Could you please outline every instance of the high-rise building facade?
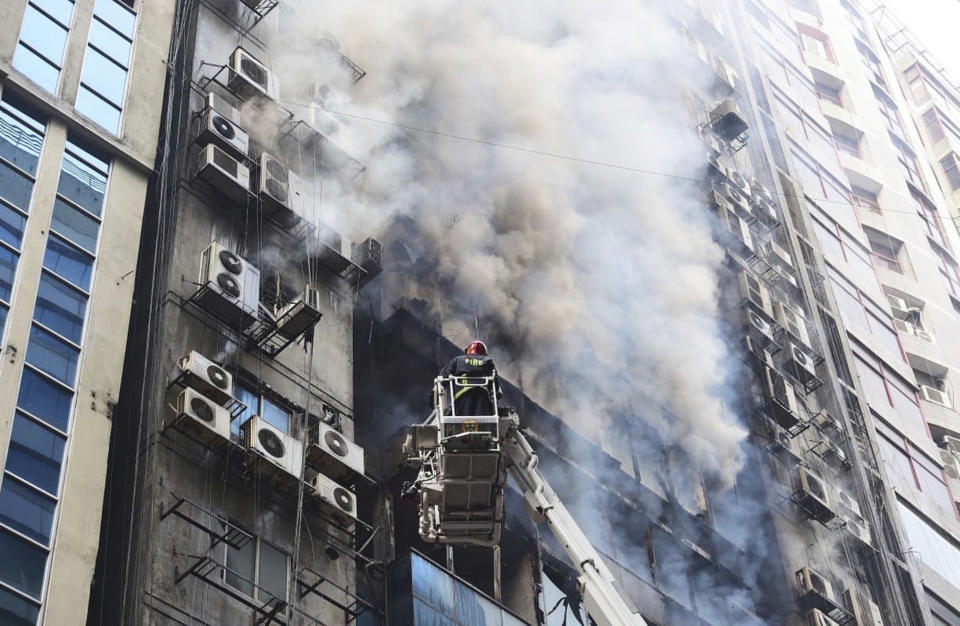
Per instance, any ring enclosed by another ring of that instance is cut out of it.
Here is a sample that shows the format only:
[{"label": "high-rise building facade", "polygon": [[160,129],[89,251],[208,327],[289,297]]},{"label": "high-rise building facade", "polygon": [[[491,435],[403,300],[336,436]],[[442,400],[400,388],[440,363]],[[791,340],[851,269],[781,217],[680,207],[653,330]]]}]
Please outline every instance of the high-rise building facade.
[{"label": "high-rise building facade", "polygon": [[0,377],[3,399],[0,411],[0,619],[4,624],[83,623],[95,568],[113,412],[118,397],[139,249],[139,232],[156,151],[173,3],[106,0],[16,1],[0,6],[0,190],[2,281],[0,324],[4,357]]},{"label": "high-rise building facade", "polygon": [[[799,626],[960,624],[960,420],[953,406],[960,307],[957,89],[881,7],[845,0],[750,0],[668,3],[504,11],[423,4],[385,8],[364,2],[331,6],[283,0],[205,0],[172,8],[163,121],[155,93],[153,126],[120,139],[151,154],[159,133],[163,147],[140,240],[133,320],[121,389],[109,388],[113,430],[97,572],[86,623],[563,624],[582,616],[575,564],[545,524],[526,514],[523,494],[508,483],[500,551],[426,543],[401,448],[407,429],[433,409],[428,390],[438,370],[476,335],[489,342],[503,378],[504,401],[515,407],[543,471],[615,576],[622,594],[650,624],[795,624]],[[30,380],[102,399],[100,388],[73,387],[70,360],[55,370],[50,343],[72,337],[62,315],[16,314],[19,296],[11,304],[6,338],[20,323]],[[131,118],[105,74],[77,63],[74,107],[100,136]],[[51,141],[50,104],[30,107],[17,96],[2,106],[35,147]],[[19,36],[11,67],[44,62],[34,82],[56,85],[72,66]],[[115,176],[119,156],[68,142],[65,151],[84,171]],[[7,521],[0,506],[0,530],[39,554],[50,545],[37,522]],[[21,390],[13,425],[78,436],[46,419]],[[21,571],[5,585],[36,606],[43,598]],[[39,269],[39,277],[84,281],[82,267]],[[44,486],[8,467],[16,490]],[[122,334],[100,331],[101,340],[122,352]],[[73,240],[57,229],[55,202],[49,241]],[[117,234],[134,254],[130,231]]]}]

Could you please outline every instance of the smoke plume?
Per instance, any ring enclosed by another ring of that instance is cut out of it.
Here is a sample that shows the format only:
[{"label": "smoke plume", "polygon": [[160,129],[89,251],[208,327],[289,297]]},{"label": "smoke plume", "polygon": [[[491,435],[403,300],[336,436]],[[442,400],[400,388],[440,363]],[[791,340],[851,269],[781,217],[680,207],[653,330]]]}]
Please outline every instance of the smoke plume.
[{"label": "smoke plume", "polygon": [[[668,443],[684,448],[720,486],[731,485],[743,462],[741,447],[747,433],[729,409],[726,352],[718,321],[718,270],[723,253],[712,241],[710,218],[695,190],[676,178],[648,173],[691,173],[702,167],[703,155],[687,104],[679,95],[707,78],[656,8],[622,0],[598,4],[586,1],[463,4],[452,0],[328,3],[294,2],[299,33],[271,46],[272,65],[279,73],[283,99],[300,99],[309,92],[329,111],[341,111],[339,137],[367,168],[360,187],[328,181],[313,200],[318,217],[356,241],[397,213],[412,218],[437,280],[409,284],[407,290],[430,303],[443,320],[445,335],[461,342],[477,333],[490,344],[501,372],[524,383],[524,390],[589,438],[602,440],[611,415],[633,415],[654,425]],[[340,49],[368,72],[365,78],[350,90],[342,65],[330,61],[334,46],[326,32],[338,36]],[[334,87],[317,91],[314,80]],[[604,441],[615,454],[619,443]]]}]

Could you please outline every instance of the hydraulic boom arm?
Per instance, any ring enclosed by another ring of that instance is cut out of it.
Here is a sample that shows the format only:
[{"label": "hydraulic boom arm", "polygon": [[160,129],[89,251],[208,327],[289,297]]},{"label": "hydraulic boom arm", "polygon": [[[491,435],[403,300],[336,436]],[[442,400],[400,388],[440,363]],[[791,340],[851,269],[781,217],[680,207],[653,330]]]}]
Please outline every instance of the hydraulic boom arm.
[{"label": "hydraulic boom arm", "polygon": [[543,517],[581,574],[578,580],[578,586],[587,612],[598,626],[646,626],[645,620],[631,609],[621,592],[612,573],[548,483],[538,468],[538,457],[523,434],[515,426],[506,429],[503,448],[504,454],[508,459],[507,470],[516,480],[529,507]]}]

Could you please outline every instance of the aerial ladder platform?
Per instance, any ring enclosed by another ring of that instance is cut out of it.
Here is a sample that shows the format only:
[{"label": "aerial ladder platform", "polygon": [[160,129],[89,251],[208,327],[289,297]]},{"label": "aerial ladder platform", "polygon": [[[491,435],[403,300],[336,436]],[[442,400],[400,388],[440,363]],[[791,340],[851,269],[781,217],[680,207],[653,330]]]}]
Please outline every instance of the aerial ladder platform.
[{"label": "aerial ladder platform", "polygon": [[[412,427],[404,445],[407,462],[419,468],[418,476],[408,489],[417,496],[419,505],[419,534],[424,541],[452,546],[474,546],[498,549],[504,516],[504,492],[508,475],[513,477],[535,522],[545,522],[559,541],[579,573],[577,585],[585,610],[598,626],[646,626],[646,622],[634,608],[610,570],[538,468],[539,457],[519,428],[519,417],[514,409],[500,405],[496,374],[486,377],[442,376],[435,378],[433,390],[433,410],[427,420]],[[455,400],[466,393],[486,393],[489,400],[483,415],[457,415]]]}]

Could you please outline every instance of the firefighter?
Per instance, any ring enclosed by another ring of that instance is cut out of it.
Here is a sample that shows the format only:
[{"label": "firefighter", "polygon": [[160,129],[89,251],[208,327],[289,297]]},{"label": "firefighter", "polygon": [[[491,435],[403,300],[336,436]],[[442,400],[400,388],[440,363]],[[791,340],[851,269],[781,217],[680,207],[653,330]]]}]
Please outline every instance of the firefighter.
[{"label": "firefighter", "polygon": [[495,367],[492,358],[488,356],[486,345],[482,341],[476,340],[469,343],[464,350],[464,354],[453,358],[441,371],[441,376],[450,376],[459,377],[462,382],[468,382],[472,379],[487,377],[493,377],[491,387],[453,385],[455,414],[459,416],[468,416],[491,415],[494,411],[492,397],[493,392],[498,399],[502,394],[496,375]]}]

